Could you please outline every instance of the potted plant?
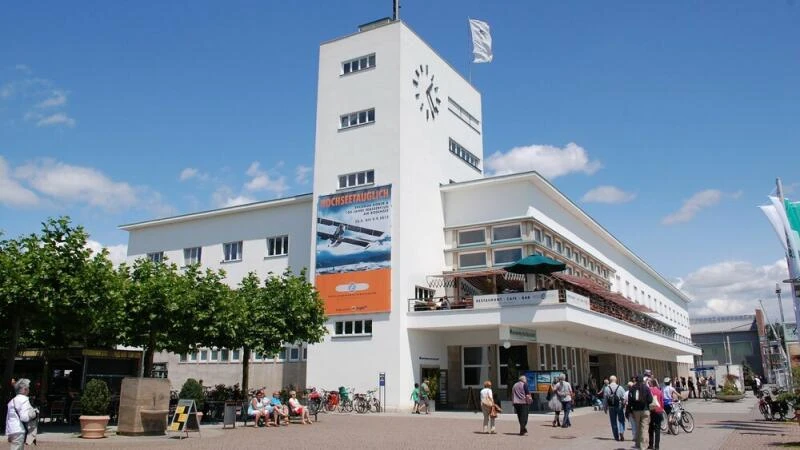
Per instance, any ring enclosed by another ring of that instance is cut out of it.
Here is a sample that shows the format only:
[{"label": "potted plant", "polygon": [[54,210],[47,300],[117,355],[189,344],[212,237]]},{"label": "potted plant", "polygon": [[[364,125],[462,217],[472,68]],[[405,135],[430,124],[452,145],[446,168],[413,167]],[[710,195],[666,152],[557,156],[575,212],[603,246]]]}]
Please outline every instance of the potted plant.
[{"label": "potted plant", "polygon": [[103,380],[97,379],[92,379],[86,385],[82,397],[80,398],[82,415],[79,418],[81,425],[81,438],[94,439],[104,438],[106,427],[110,418],[108,414],[108,409],[111,399],[110,392],[107,385]]},{"label": "potted plant", "polygon": [[716,395],[718,399],[728,402],[732,402],[740,400],[744,398],[744,394],[737,388],[736,381],[738,380],[738,376],[732,374],[728,374],[725,378],[725,381],[720,394]]},{"label": "potted plant", "polygon": [[197,410],[197,420],[198,426],[202,418],[203,414],[202,412],[204,404],[204,394],[202,385],[196,380],[190,377],[183,385],[179,395],[179,399],[194,399]]}]

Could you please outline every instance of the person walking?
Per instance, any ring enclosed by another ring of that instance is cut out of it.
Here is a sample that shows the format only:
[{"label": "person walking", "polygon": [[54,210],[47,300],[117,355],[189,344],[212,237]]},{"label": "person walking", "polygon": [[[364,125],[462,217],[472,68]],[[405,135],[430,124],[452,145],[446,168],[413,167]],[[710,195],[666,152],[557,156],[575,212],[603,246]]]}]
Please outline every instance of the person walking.
[{"label": "person walking", "polygon": [[419,383],[415,383],[411,395],[411,399],[413,402],[412,414],[419,414],[420,400],[420,394]]},{"label": "person walking", "polygon": [[628,393],[628,400],[630,408],[636,424],[636,428],[634,440],[634,448],[641,449],[643,444],[645,433],[648,432],[650,420],[650,412],[649,407],[653,400],[653,396],[649,388],[642,382],[640,377],[634,377],[635,383]]},{"label": "person walking", "polygon": [[637,433],[637,423],[632,411],[631,407],[631,403],[629,400],[628,392],[629,394],[633,388],[635,376],[630,379],[632,380],[627,383],[626,397],[625,400],[625,416],[630,423],[630,427],[632,436],[634,440]]},{"label": "person walking", "polygon": [[522,436],[527,434],[528,412],[529,404],[533,401],[527,385],[527,379],[524,375],[519,377],[518,382],[515,383],[512,388],[512,402],[515,412],[517,415],[520,428],[519,435]]},{"label": "person walking", "polygon": [[483,383],[484,387],[480,392],[480,401],[483,414],[483,434],[496,434],[495,424],[495,420],[497,416],[497,411],[493,393],[491,389],[492,385],[491,381],[488,380]]},{"label": "person walking", "polygon": [[695,391],[695,386],[694,381],[692,377],[688,377],[689,398],[696,398]]},{"label": "person walking", "polygon": [[603,388],[603,405],[608,414],[613,436],[616,441],[624,441],[625,421],[625,399],[626,391],[617,382],[617,378],[614,374],[609,377],[609,384]]},{"label": "person walking", "polygon": [[662,405],[664,404],[664,399],[662,391],[658,387],[658,381],[654,378],[649,378],[649,388],[654,400],[650,408],[650,421],[648,431],[648,445],[647,449],[652,450],[658,450],[660,445],[661,424],[664,417],[664,409]]},{"label": "person walking", "polygon": [[7,405],[6,426],[6,434],[11,450],[24,450],[28,429],[28,422],[34,420],[38,415],[38,411],[32,407],[28,396],[30,391],[30,380],[23,378],[16,381],[14,388],[15,388],[16,396],[10,400]]},{"label": "person walking", "polygon": [[562,403],[562,407],[564,412],[564,418],[562,428],[566,428],[571,427],[571,423],[569,414],[572,408],[574,392],[570,383],[566,380],[566,376],[563,374],[559,376],[559,383],[557,384],[556,393],[559,399]]},{"label": "person walking", "polygon": [[424,407],[426,416],[429,414],[429,408],[428,403],[430,395],[430,389],[428,385],[428,380],[429,379],[425,378],[419,390],[420,400],[418,411],[421,414],[422,407]]},{"label": "person walking", "polygon": [[554,418],[552,424],[553,427],[561,427],[560,414],[563,408],[562,404],[555,392],[556,382],[555,384],[550,385],[547,398],[548,402],[548,406],[554,413]]}]

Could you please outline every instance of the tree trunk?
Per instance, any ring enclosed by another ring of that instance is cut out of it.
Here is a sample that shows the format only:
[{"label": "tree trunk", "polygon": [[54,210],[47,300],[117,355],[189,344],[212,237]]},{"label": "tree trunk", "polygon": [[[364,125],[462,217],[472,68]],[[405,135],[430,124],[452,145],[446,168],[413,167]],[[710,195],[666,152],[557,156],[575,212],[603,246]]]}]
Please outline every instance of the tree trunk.
[{"label": "tree trunk", "polygon": [[251,351],[249,347],[245,346],[243,347],[242,364],[243,369],[242,376],[242,392],[245,398],[248,398],[249,378],[249,363],[250,355]]},{"label": "tree trunk", "polygon": [[155,336],[154,334],[150,334],[149,340],[147,348],[145,354],[145,358],[144,377],[148,378],[152,377],[153,362],[154,358]]}]

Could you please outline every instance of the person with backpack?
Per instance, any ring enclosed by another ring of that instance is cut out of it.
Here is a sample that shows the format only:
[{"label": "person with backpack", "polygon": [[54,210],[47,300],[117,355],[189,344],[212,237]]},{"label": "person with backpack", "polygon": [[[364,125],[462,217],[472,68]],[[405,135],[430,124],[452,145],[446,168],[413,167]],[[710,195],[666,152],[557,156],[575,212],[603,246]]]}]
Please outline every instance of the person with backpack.
[{"label": "person with backpack", "polygon": [[636,424],[636,429],[634,439],[634,448],[641,449],[644,441],[644,436],[648,434],[650,419],[650,406],[653,401],[653,396],[648,386],[642,381],[642,377],[635,376],[634,379],[634,384],[628,393],[628,404]]},{"label": "person with backpack", "polygon": [[617,383],[617,378],[614,374],[609,377],[609,383],[602,389],[603,404],[604,408],[608,413],[613,436],[616,441],[624,441],[625,421],[625,413],[624,409],[626,392],[624,388]]}]

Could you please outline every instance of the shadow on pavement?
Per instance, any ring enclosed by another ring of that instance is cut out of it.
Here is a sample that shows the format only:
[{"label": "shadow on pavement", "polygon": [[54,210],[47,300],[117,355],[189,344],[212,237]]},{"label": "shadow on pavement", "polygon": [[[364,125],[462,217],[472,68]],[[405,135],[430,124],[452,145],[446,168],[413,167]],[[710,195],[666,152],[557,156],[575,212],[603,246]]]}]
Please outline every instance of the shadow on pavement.
[{"label": "shadow on pavement", "polygon": [[775,423],[769,422],[738,421],[729,420],[725,421],[712,422],[706,425],[713,428],[732,429],[738,431],[744,431],[759,432],[765,434],[772,434],[772,435],[788,431],[785,427]]}]

